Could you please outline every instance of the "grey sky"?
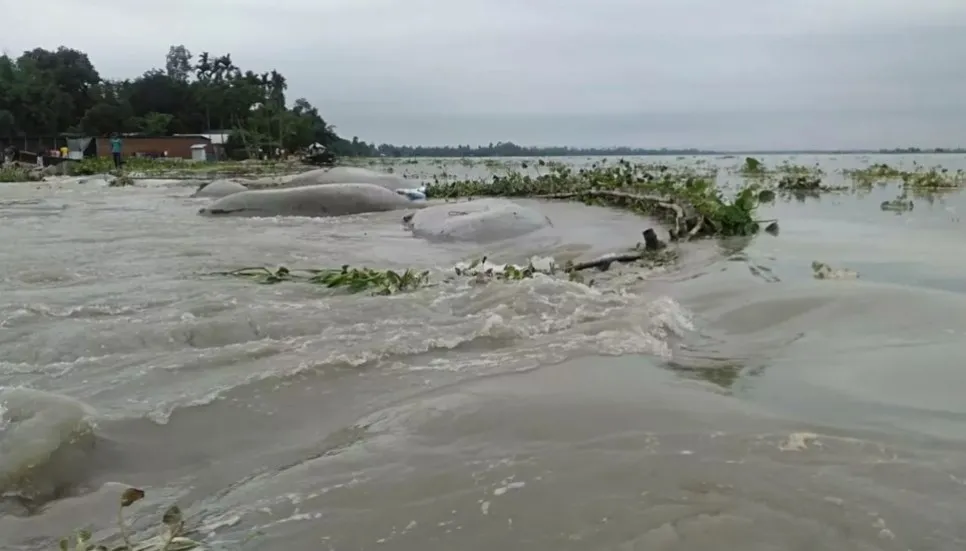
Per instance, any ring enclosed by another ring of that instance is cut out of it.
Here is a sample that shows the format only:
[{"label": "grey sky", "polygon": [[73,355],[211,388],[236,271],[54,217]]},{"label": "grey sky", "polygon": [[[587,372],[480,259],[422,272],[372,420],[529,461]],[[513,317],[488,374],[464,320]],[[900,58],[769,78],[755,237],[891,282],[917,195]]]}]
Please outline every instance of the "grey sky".
[{"label": "grey sky", "polygon": [[105,78],[132,77],[153,66],[162,66],[169,44],[184,43],[192,52],[231,53],[237,65],[259,71],[276,68],[290,80],[289,98],[307,97],[342,134],[379,142],[419,144],[513,142],[530,144],[676,146],[727,148],[866,147],[966,145],[966,0],[274,0],[169,0],[157,4],[93,0],[48,0],[42,10],[11,10],[14,24],[5,24],[0,45],[12,54],[34,46],[55,47],[61,43],[86,51]]}]

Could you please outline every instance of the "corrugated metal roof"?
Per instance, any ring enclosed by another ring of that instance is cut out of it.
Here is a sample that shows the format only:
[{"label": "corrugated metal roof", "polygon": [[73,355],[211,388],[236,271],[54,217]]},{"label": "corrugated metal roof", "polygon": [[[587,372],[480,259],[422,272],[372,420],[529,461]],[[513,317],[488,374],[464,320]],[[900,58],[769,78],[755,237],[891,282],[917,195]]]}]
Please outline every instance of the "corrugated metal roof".
[{"label": "corrugated metal roof", "polygon": [[217,133],[201,134],[210,140],[212,144],[217,145],[224,145],[228,140],[230,132],[224,132],[222,133]]},{"label": "corrugated metal roof", "polygon": [[209,140],[212,145],[223,145],[227,142],[230,132],[214,132],[212,133],[179,134],[174,134],[174,136],[182,137],[195,136],[203,137]]}]

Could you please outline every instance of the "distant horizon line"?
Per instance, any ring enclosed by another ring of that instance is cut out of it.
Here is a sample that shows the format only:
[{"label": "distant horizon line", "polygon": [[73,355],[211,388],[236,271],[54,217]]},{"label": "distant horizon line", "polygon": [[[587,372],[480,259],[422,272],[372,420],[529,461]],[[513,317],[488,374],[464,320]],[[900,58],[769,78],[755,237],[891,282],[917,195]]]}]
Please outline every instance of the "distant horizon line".
[{"label": "distant horizon line", "polygon": [[755,148],[720,149],[687,147],[665,147],[657,148],[624,146],[590,147],[554,145],[550,146],[529,146],[519,145],[512,142],[499,142],[486,145],[398,145],[387,143],[371,145],[384,156],[387,148],[397,149],[404,156],[410,156],[418,151],[425,154],[430,150],[441,150],[454,153],[465,152],[472,156],[476,152],[483,152],[495,150],[508,146],[513,150],[497,156],[525,156],[534,154],[553,155],[579,154],[672,155],[724,155],[757,154],[917,154],[966,154],[966,147],[912,147],[872,148],[826,148],[822,149],[800,148],[769,149]]}]

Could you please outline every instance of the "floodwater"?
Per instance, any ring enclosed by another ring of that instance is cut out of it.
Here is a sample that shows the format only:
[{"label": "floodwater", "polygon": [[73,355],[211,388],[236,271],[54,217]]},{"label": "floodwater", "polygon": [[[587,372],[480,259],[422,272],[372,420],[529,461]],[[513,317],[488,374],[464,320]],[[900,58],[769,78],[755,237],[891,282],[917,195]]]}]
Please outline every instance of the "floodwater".
[{"label": "floodwater", "polygon": [[[46,550],[77,527],[116,541],[116,502],[123,485],[140,486],[148,496],[128,510],[135,539],[150,536],[166,506],[179,503],[195,536],[211,549],[276,550],[770,550],[960,550],[966,545],[966,269],[962,195],[918,198],[912,213],[883,212],[878,204],[897,195],[892,187],[777,202],[761,208],[761,218],[780,218],[780,235],[684,244],[677,266],[645,272],[623,268],[600,274],[592,287],[546,277],[485,287],[457,280],[393,297],[346,296],[295,283],[269,286],[203,274],[253,265],[443,268],[484,253],[494,260],[522,260],[533,254],[582,259],[634,244],[653,221],[614,211],[561,203],[540,205],[560,229],[558,239],[504,246],[496,250],[423,243],[406,234],[398,212],[329,219],[202,218],[188,182],[144,182],[131,189],[69,183],[0,185],[0,379],[7,412],[0,434],[0,485],[29,484],[40,500],[32,503],[8,492],[0,506],[0,548]],[[835,171],[876,162],[966,168],[964,156],[849,156],[789,159]],[[393,171],[420,178],[482,175],[493,166],[423,161],[396,165]],[[856,280],[815,280],[810,265],[815,260],[859,272]],[[705,163],[734,167],[741,159],[701,157]],[[695,159],[647,158],[646,162],[695,163]]]}]

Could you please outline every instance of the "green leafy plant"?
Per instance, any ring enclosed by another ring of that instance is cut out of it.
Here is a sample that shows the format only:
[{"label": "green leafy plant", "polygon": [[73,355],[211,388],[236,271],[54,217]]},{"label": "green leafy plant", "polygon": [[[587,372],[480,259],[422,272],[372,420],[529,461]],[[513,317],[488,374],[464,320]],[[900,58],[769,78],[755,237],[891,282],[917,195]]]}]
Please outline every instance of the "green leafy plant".
[{"label": "green leafy plant", "polygon": [[746,157],[740,169],[740,172],[747,175],[759,175],[765,173],[765,167],[761,161],[752,157]]}]

